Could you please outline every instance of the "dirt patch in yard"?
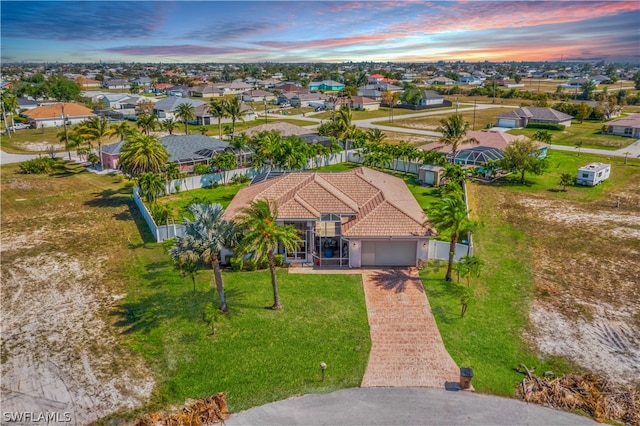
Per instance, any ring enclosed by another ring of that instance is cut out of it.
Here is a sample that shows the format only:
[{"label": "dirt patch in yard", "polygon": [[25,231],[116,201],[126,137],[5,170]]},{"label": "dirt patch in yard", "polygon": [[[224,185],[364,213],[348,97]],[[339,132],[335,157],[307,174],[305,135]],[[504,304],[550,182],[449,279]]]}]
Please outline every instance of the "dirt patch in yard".
[{"label": "dirt patch in yard", "polygon": [[1,392],[3,412],[59,413],[59,419],[69,412],[71,424],[87,424],[119,410],[133,409],[149,398],[154,385],[151,373],[142,359],[123,346],[111,313],[124,295],[118,269],[127,251],[126,234],[134,235],[136,230],[132,220],[118,220],[129,216],[128,195],[119,193],[112,177],[90,175],[76,166],[55,176],[35,176],[14,174],[15,167],[2,167],[2,224],[1,245],[2,291],[0,297],[2,305]]},{"label": "dirt patch in yard", "polygon": [[[536,296],[530,312],[530,324],[526,337],[544,354],[565,356],[578,365],[612,381],[622,384],[640,384],[640,183],[636,178],[625,190],[608,194],[606,200],[586,203],[540,197],[524,194],[511,194],[513,205],[508,208],[511,214],[517,214],[531,235],[535,255],[533,259],[535,274]],[[617,209],[616,200],[623,200]]]}]

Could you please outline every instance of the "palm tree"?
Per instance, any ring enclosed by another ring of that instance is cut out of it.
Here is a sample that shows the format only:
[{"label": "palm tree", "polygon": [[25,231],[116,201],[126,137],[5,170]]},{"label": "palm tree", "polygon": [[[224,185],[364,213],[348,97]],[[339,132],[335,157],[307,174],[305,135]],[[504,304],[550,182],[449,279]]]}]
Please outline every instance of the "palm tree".
[{"label": "palm tree", "polygon": [[230,117],[232,121],[232,132],[231,130],[232,138],[235,134],[235,124],[238,119],[244,121],[242,117],[241,107],[240,103],[238,99],[234,97],[224,103],[226,115]]},{"label": "palm tree", "polygon": [[[204,204],[197,203],[189,205],[188,210],[193,214],[194,222],[185,219],[186,234],[192,236],[197,242],[198,252],[201,260],[211,264],[212,268],[220,305],[221,312],[228,312],[220,266],[220,253],[224,247],[233,247],[237,245],[240,234],[237,225],[231,221],[223,220],[224,208],[219,204]],[[180,237],[176,239],[179,241]]]},{"label": "palm tree", "polygon": [[228,174],[227,171],[231,170],[237,167],[237,156],[232,152],[226,152],[215,155],[211,160],[210,164],[220,169],[223,174],[223,181],[226,186]]},{"label": "palm tree", "polygon": [[446,281],[451,281],[452,277],[452,271],[456,245],[461,234],[473,230],[477,224],[468,218],[469,212],[461,195],[454,193],[450,193],[433,206],[428,212],[429,222],[436,228],[439,233],[443,233],[450,234],[450,246],[447,273],[446,271]]},{"label": "palm tree", "polygon": [[175,112],[175,116],[181,120],[184,124],[185,128],[185,134],[188,134],[188,121],[195,119],[195,109],[192,103],[183,103],[178,105]]},{"label": "palm tree", "polygon": [[182,237],[177,237],[173,245],[169,250],[169,254],[173,261],[175,266],[183,277],[187,275],[190,277],[193,283],[193,291],[196,292],[196,275],[202,265],[200,253],[203,251],[200,248],[199,241],[192,236],[187,234]]},{"label": "palm tree", "polygon": [[253,160],[254,166],[263,167],[265,161],[268,160],[270,168],[273,168],[275,156],[279,149],[279,147],[282,143],[282,139],[280,133],[277,131],[261,131],[251,141],[254,151]]},{"label": "palm tree", "polygon": [[283,309],[279,296],[276,272],[275,253],[279,246],[283,246],[287,250],[294,250],[298,247],[300,236],[295,228],[291,225],[280,226],[276,223],[278,215],[277,204],[264,200],[252,201],[250,205],[242,210],[244,215],[240,220],[240,226],[245,231],[240,247],[240,253],[252,253],[255,258],[259,259],[266,256],[269,264],[274,301],[271,309]]},{"label": "palm tree", "polygon": [[231,139],[230,144],[237,152],[239,156],[239,162],[241,167],[246,161],[246,152],[245,152],[250,140],[246,133],[243,132],[235,136]]},{"label": "palm tree", "polygon": [[136,123],[138,127],[142,129],[148,135],[150,135],[151,131],[156,129],[159,125],[158,116],[154,114],[140,114],[137,119]]},{"label": "palm tree", "polygon": [[119,167],[124,171],[132,175],[136,175],[140,173],[149,172],[159,173],[163,171],[169,158],[169,154],[167,150],[156,137],[142,134],[137,134],[130,137],[122,146],[120,152],[120,157],[118,163]]},{"label": "palm tree", "polygon": [[547,144],[550,144],[552,140],[552,135],[547,131],[545,130],[541,130],[536,132],[532,135],[534,140]]},{"label": "palm tree", "polygon": [[140,196],[145,199],[149,203],[155,203],[158,197],[159,196],[164,193],[164,182],[162,178],[159,174],[151,172],[146,172],[138,175],[137,180],[138,187],[140,191]]},{"label": "palm tree", "polygon": [[348,146],[349,140],[353,138],[356,130],[356,126],[352,124],[352,112],[348,105],[343,105],[338,112],[336,119],[337,124],[340,130],[340,138],[343,139],[345,146],[345,151],[348,151],[349,147]]},{"label": "palm tree", "polygon": [[167,187],[166,193],[171,193],[169,183],[174,180],[180,179],[182,175],[180,171],[176,162],[170,162],[166,164],[164,171],[164,176],[166,181]]},{"label": "palm tree", "polygon": [[310,152],[309,147],[302,139],[293,135],[282,139],[274,154],[274,163],[279,168],[287,170],[298,170],[302,169],[306,166],[308,158]]},{"label": "palm tree", "polygon": [[221,121],[227,114],[225,104],[221,101],[217,99],[212,99],[208,106],[208,110],[213,116],[217,118],[218,123],[219,137],[221,140],[222,136],[222,132]]},{"label": "palm tree", "polygon": [[105,117],[94,117],[85,121],[80,124],[80,132],[89,140],[98,142],[98,150],[99,161],[102,167],[102,154],[101,147],[104,138],[109,138],[115,133],[115,129],[111,126]]},{"label": "palm tree", "polygon": [[114,134],[119,137],[121,142],[127,137],[134,131],[125,120],[119,123],[114,125],[113,124]]},{"label": "palm tree", "polygon": [[462,116],[458,114],[454,114],[440,121],[441,125],[437,129],[438,132],[442,133],[442,137],[439,139],[441,143],[451,146],[451,162],[455,164],[456,157],[460,146],[464,144],[476,144],[480,143],[474,138],[464,138],[469,128],[469,123],[463,120]]},{"label": "palm tree", "polygon": [[169,133],[169,135],[172,135],[178,123],[175,119],[171,118],[168,118],[160,122],[161,128]]},{"label": "palm tree", "polygon": [[[9,124],[8,125],[7,115],[11,115],[11,120],[12,126],[14,123],[13,117],[18,109],[18,101],[15,95],[8,91],[4,90],[0,92],[1,98],[2,113],[2,117],[7,135],[11,138],[11,132]],[[13,131],[15,132],[15,128]]]},{"label": "palm tree", "polygon": [[386,137],[387,135],[384,133],[378,128],[371,128],[366,131],[366,140],[370,143],[382,143]]},{"label": "palm tree", "polygon": [[471,286],[470,285],[470,281],[471,277],[477,278],[479,277],[484,266],[484,262],[477,256],[472,256],[467,255],[463,256],[457,264],[462,265],[460,269],[463,277],[467,278],[467,287]]}]

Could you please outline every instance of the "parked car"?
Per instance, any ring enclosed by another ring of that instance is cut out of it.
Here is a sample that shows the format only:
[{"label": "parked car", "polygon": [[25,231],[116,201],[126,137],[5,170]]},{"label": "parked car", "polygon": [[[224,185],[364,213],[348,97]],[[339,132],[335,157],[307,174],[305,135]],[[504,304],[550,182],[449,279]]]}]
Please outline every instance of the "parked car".
[{"label": "parked car", "polygon": [[18,130],[30,128],[30,125],[28,124],[20,123],[16,123],[12,126],[9,126],[9,130],[13,131]]}]

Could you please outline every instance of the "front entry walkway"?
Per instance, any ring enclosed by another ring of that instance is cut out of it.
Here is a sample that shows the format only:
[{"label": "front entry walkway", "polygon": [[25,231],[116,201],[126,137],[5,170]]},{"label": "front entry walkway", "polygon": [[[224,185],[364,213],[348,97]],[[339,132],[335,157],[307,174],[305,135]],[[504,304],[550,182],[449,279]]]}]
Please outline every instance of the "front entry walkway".
[{"label": "front entry walkway", "polygon": [[363,271],[363,283],[372,343],[369,359],[361,387],[404,387],[408,386],[445,388],[445,382],[458,382],[460,378],[458,367],[446,350],[430,308],[421,281],[415,268],[392,269]]}]

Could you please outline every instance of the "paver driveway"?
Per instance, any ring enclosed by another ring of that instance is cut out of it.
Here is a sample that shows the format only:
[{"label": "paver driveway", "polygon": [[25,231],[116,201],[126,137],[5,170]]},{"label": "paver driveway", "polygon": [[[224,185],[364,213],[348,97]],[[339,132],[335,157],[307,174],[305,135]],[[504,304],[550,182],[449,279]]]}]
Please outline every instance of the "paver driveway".
[{"label": "paver driveway", "polygon": [[445,348],[423,288],[422,283],[415,268],[401,268],[380,270],[363,271],[363,280],[372,344],[368,363],[361,387],[385,387],[414,386],[444,388],[446,382],[458,382],[460,370]]}]

